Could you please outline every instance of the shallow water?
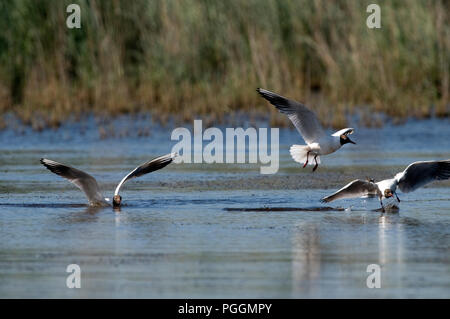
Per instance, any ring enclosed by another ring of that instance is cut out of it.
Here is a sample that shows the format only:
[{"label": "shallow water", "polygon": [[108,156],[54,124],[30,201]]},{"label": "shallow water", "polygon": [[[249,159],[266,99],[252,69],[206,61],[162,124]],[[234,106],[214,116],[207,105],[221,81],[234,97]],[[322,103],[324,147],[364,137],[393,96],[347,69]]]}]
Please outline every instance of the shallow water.
[{"label": "shallow water", "polygon": [[[125,205],[118,212],[110,208],[94,209],[86,207],[84,195],[70,183],[51,173],[39,164],[40,157],[51,158],[87,171],[97,178],[105,196],[110,197],[115,186],[124,174],[148,159],[169,152],[174,142],[170,141],[171,127],[150,129],[149,136],[132,136],[100,139],[96,129],[69,124],[56,131],[32,132],[27,129],[0,131],[0,298],[78,297],[245,298],[269,297],[280,298],[380,298],[385,297],[450,298],[450,182],[436,182],[409,194],[399,194],[402,201],[398,212],[381,214],[377,199],[356,199],[323,204],[318,200],[355,178],[371,177],[377,179],[390,177],[415,160],[450,159],[450,120],[427,120],[376,129],[358,128],[352,137],[359,145],[347,145],[340,151],[322,159],[322,164],[313,175],[310,167],[303,169],[289,158],[289,144],[301,142],[294,130],[280,129],[280,171],[274,175],[260,175],[257,164],[170,165],[164,169],[128,183],[122,191]],[[369,289],[366,284],[368,264],[378,264],[381,268],[381,289]],[[81,289],[68,289],[66,267],[74,263],[81,267]],[[126,125],[124,119],[112,124],[119,128]],[[142,120],[140,128],[150,125]]]}]

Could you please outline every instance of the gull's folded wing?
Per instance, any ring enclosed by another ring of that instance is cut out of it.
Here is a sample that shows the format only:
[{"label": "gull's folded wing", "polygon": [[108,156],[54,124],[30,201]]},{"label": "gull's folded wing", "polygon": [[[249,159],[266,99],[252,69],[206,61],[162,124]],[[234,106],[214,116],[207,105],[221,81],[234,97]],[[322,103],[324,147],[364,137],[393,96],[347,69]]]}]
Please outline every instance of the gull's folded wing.
[{"label": "gull's folded wing", "polygon": [[413,191],[422,186],[430,182],[437,180],[445,180],[450,178],[450,160],[445,160],[443,161],[424,161],[416,162],[411,164],[402,172],[396,175],[395,179],[396,178],[398,182],[398,186],[402,192],[406,193]]},{"label": "gull's folded wing", "polygon": [[131,179],[147,174],[160,169],[166,166],[172,162],[176,155],[176,153],[172,153],[156,158],[141,165],[137,167],[127,175],[123,178],[116,188],[114,195],[118,194],[121,187],[125,182]]},{"label": "gull's folded wing", "polygon": [[317,142],[325,133],[315,113],[302,104],[293,100],[291,100],[272,92],[264,89],[258,88],[256,91],[278,109],[281,113],[286,114],[300,133],[305,141],[309,144],[310,143]]},{"label": "gull's folded wing", "polygon": [[333,194],[326,197],[322,198],[321,202],[330,202],[338,199],[353,198],[371,195],[376,195],[378,191],[378,187],[373,183],[368,181],[360,180],[354,180]]},{"label": "gull's folded wing", "polygon": [[95,178],[88,174],[82,171],[66,165],[57,162],[49,159],[42,158],[40,161],[44,166],[52,172],[60,176],[65,178],[71,182],[84,192],[88,199],[91,204],[101,202],[105,202]]}]

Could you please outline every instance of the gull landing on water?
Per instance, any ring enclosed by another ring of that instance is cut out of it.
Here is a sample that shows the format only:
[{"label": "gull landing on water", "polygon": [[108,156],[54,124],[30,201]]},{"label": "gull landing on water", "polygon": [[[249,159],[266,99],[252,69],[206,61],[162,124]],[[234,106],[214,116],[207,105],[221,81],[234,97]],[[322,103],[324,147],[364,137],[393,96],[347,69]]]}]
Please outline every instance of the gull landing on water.
[{"label": "gull landing on water", "polygon": [[327,203],[338,199],[374,196],[378,196],[383,211],[385,211],[383,204],[383,200],[395,196],[399,204],[400,200],[396,192],[397,187],[404,193],[411,192],[435,180],[445,180],[450,178],[450,159],[441,161],[421,161],[412,163],[402,172],[396,174],[394,178],[380,181],[376,183],[372,180],[365,181],[363,180],[354,180],[330,196],[324,197],[321,201]]},{"label": "gull landing on water", "polygon": [[[308,145],[292,145],[289,152],[295,161],[304,164],[303,169],[307,164],[314,165],[313,172],[315,171],[320,163],[320,155],[326,155],[335,152],[343,145],[349,143],[356,144],[347,136],[353,133],[354,128],[346,128],[338,131],[331,135],[326,134],[315,113],[302,104],[293,100],[291,100],[272,92],[258,87],[257,92],[278,109],[281,113],[286,114],[291,121],[300,133],[307,144]],[[314,160],[309,161],[311,156]]]},{"label": "gull landing on water", "polygon": [[[80,170],[51,160],[42,158],[40,161],[44,166],[52,172],[60,176],[65,178],[74,184],[85,193],[91,206],[109,206],[111,205],[108,199],[104,198],[94,177]],[[113,199],[113,206],[117,207],[121,205],[122,198],[119,194],[119,190],[124,183],[129,180],[152,172],[160,169],[171,163],[176,156],[176,153],[172,153],[154,159],[143,164],[137,167],[123,178],[116,188]]]}]

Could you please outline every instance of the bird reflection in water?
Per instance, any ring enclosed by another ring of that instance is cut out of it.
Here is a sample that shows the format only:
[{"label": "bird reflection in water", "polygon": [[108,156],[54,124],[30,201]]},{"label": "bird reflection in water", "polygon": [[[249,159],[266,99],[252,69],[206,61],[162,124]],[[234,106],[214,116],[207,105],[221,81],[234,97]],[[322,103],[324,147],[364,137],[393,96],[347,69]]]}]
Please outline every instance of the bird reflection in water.
[{"label": "bird reflection in water", "polygon": [[319,232],[317,226],[313,224],[301,223],[295,229],[292,239],[292,291],[294,295],[300,292],[309,291],[316,289],[314,284],[319,276],[320,270],[320,258],[321,252]]}]

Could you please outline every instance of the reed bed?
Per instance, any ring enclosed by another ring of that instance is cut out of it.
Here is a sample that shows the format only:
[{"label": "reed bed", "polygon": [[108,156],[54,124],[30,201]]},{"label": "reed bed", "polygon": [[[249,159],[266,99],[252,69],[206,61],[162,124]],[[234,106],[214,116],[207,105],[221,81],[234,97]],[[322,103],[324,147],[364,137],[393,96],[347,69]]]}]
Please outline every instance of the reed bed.
[{"label": "reed bed", "polygon": [[[345,126],[349,115],[358,113],[365,125],[376,125],[372,113],[386,114],[397,119],[449,115],[450,63],[450,2],[437,0],[378,1],[381,8],[381,29],[368,29],[366,6],[374,1],[278,0],[153,0],[149,1],[109,0],[6,0],[0,2],[0,114],[13,113],[25,123],[37,129],[57,126],[65,120],[78,118],[88,113],[104,118],[130,113],[145,112],[161,123],[173,118],[181,123],[200,117],[214,123],[242,112],[251,116],[268,116],[274,125],[286,124],[286,120],[257,95],[255,88],[263,87],[304,102],[316,110],[326,126]],[[67,29],[66,24],[66,5],[77,2],[81,8],[81,29]],[[8,126],[1,120],[1,127]]]}]

